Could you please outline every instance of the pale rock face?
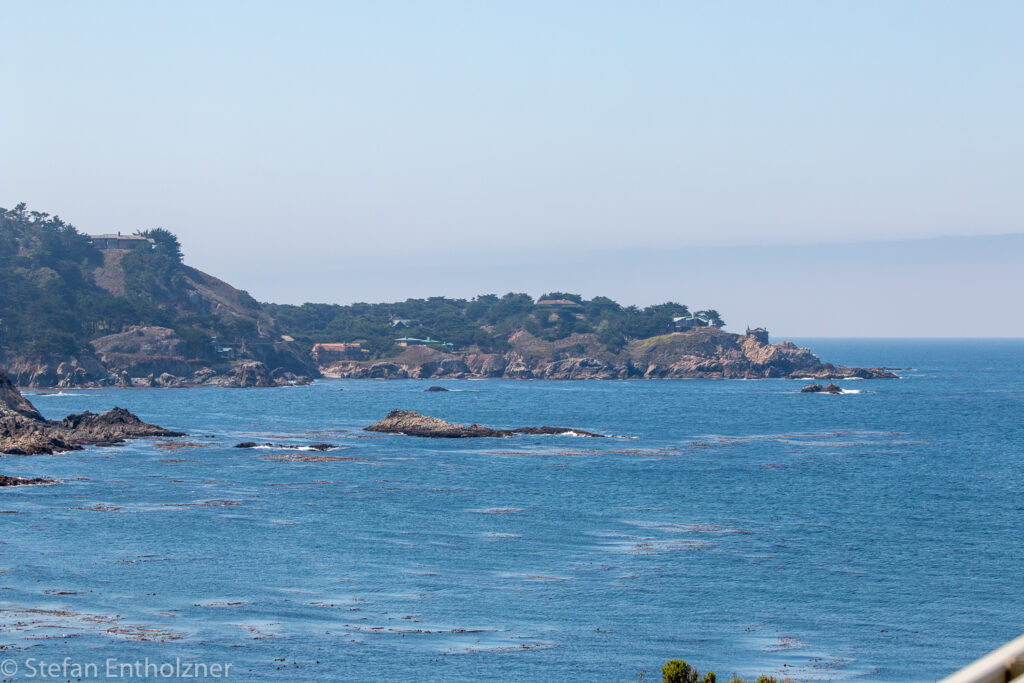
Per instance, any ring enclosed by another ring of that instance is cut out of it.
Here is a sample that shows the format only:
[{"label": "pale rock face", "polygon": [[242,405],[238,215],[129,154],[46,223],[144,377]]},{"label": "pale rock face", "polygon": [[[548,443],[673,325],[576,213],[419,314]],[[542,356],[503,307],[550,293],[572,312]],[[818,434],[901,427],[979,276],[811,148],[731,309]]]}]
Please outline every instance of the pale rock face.
[{"label": "pale rock face", "polygon": [[183,358],[185,346],[184,342],[172,329],[156,326],[149,326],[105,336],[92,340],[91,344],[102,357],[111,354],[133,354]]},{"label": "pale rock face", "polygon": [[768,343],[764,334],[738,335],[711,328],[699,328],[692,331],[630,342],[620,353],[613,353],[598,344],[594,334],[581,334],[550,343],[521,330],[509,337],[514,349],[502,354],[446,354],[434,349],[410,350],[389,363],[345,362],[333,364],[323,370],[329,376],[349,378],[452,377],[571,380],[575,379],[678,378],[739,378],[806,377],[829,379],[850,377],[891,378],[896,376],[880,368],[849,368],[823,363],[813,353],[790,342]]}]

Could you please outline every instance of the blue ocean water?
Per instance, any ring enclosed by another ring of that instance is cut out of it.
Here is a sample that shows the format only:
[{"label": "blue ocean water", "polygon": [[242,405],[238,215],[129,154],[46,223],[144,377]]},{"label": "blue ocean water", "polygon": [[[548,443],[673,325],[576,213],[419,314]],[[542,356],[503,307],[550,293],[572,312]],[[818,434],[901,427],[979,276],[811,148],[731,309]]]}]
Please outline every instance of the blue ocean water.
[{"label": "blue ocean water", "polygon": [[[801,381],[320,381],[310,386],[274,389],[100,390],[29,396],[48,417],[121,405],[151,422],[190,433],[174,449],[159,439],[51,456],[1,458],[0,473],[57,477],[59,486],[0,488],[0,656],[21,666],[9,680],[28,680],[27,660],[51,662],[136,662],[230,663],[232,680],[429,680],[604,681],[660,678],[659,665],[673,657],[725,674],[781,673],[802,680],[932,681],[1024,632],[1024,340],[797,340],[834,363],[899,367],[900,381],[842,381],[853,392],[838,396],[800,394]],[[608,439],[542,436],[446,441],[361,432],[394,407],[498,427],[559,424],[616,436]],[[242,440],[303,445],[325,441],[338,445],[327,462],[272,458],[303,451],[231,448]],[[449,393],[424,393],[427,384],[445,385]]]}]

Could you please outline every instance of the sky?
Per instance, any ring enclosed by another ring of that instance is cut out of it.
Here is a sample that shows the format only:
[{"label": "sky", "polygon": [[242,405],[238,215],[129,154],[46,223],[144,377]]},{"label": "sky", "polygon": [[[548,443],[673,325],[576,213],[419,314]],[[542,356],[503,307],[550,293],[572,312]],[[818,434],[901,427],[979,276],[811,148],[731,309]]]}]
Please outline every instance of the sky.
[{"label": "sky", "polygon": [[[1024,2],[530,2],[62,2],[1,0],[0,207],[26,201],[30,208],[56,213],[91,234],[163,226],[180,236],[188,262],[247,290],[261,300],[346,302],[562,289],[643,305],[669,300],[718,309],[729,322],[752,318],[791,334],[809,336],[1024,336],[1020,234],[1024,232],[1024,40]],[[936,322],[949,302],[990,306],[984,316]],[[864,318],[841,314],[847,302],[877,310]],[[809,312],[800,297],[831,296]],[[881,317],[879,306],[903,311]]]}]

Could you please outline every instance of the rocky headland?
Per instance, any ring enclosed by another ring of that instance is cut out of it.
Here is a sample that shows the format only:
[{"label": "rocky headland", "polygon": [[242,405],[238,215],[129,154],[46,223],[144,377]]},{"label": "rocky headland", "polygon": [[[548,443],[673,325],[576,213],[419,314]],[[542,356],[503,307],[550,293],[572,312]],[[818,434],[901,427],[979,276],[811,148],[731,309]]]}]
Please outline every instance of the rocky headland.
[{"label": "rocky headland", "polygon": [[[90,388],[106,386],[160,388],[199,386],[243,387],[274,387],[308,383],[318,374],[310,359],[305,359],[293,342],[269,342],[263,347],[256,345],[246,350],[246,357],[232,360],[199,359],[190,357],[186,344],[174,330],[157,326],[145,326],[93,339],[91,345],[95,353],[43,358],[8,352],[5,356],[7,372],[18,386],[34,388]],[[264,360],[253,359],[254,352]]]},{"label": "rocky headland", "polygon": [[[123,442],[128,439],[146,437],[175,437],[185,435],[146,423],[133,414],[121,408],[115,408],[100,414],[88,412],[70,415],[60,421],[46,420],[29,401],[24,398],[6,375],[0,372],[0,453],[15,455],[47,454],[80,449],[87,445],[111,445]],[[28,481],[24,483],[40,483]]]},{"label": "rocky headland", "polygon": [[21,204],[10,210],[0,209],[0,365],[17,386],[40,388],[119,386],[274,386],[293,383],[319,376],[315,365],[307,350],[281,329],[266,307],[244,291],[186,264],[177,237],[162,228],[123,238],[132,244],[110,246],[109,241],[84,235],[58,217],[30,210]]},{"label": "rocky headland", "polygon": [[856,378],[868,379],[895,378],[894,374],[883,368],[852,368],[823,362],[812,352],[787,341],[771,344],[759,335],[740,335],[708,327],[631,341],[619,352],[613,353],[599,343],[594,334],[576,334],[554,342],[540,339],[525,331],[514,333],[509,340],[512,348],[504,353],[445,352],[424,346],[409,347],[393,358],[374,361],[339,361],[320,368],[327,377],[387,379],[427,378],[489,378],[557,380],[655,378],[678,379],[757,379],[766,378],[833,379]]},{"label": "rocky headland", "polygon": [[539,427],[525,427],[514,429],[494,429],[475,423],[468,425],[451,423],[436,417],[426,416],[414,411],[396,409],[391,411],[385,418],[364,429],[366,431],[432,438],[506,438],[520,434],[569,435],[585,437],[603,438],[603,435],[572,428],[543,426]]},{"label": "rocky headland", "polygon": [[691,311],[678,301],[644,307],[624,306],[608,298],[552,291],[536,299],[526,293],[487,294],[467,299],[433,297],[389,303],[285,305],[259,302],[246,292],[186,264],[178,237],[160,227],[133,235],[84,235],[60,218],[19,205],[0,214],[0,365],[17,386],[40,388],[104,387],[270,387],[306,383],[323,374],[343,378],[507,378],[511,379],[744,378],[786,377],[813,380],[895,377],[883,368],[851,368],[825,363],[808,350],[788,342],[770,343],[767,330],[758,327],[742,335],[722,331],[725,323],[716,310]]}]

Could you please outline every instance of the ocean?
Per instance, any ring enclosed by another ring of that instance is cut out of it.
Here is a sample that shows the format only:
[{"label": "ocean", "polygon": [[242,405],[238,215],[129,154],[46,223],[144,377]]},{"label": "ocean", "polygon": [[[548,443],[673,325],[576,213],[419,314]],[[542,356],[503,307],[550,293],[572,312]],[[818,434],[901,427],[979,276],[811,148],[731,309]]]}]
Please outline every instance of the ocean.
[{"label": "ocean", "polygon": [[[268,389],[116,389],[26,393],[48,418],[121,406],[154,423],[190,434],[51,456],[0,457],[0,474],[59,478],[59,486],[0,488],[0,658],[16,663],[0,680],[29,680],[42,664],[95,665],[101,679],[110,660],[165,677],[170,666],[230,664],[228,679],[327,681],[409,680],[610,681],[660,680],[660,664],[677,657],[720,676],[771,673],[803,680],[933,681],[1024,632],[1024,340],[800,340],[826,360],[847,365],[899,367],[900,380],[843,380],[844,395],[801,394],[794,380],[463,381],[321,380],[309,386]],[[433,440],[361,431],[396,407],[492,427],[568,426],[609,435],[607,439],[521,435],[506,439]],[[243,441],[303,446],[324,441],[338,447],[326,452],[232,446]],[[426,393],[432,383],[451,391]]]}]

